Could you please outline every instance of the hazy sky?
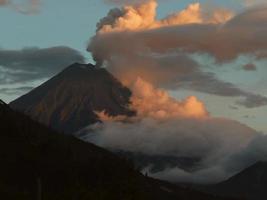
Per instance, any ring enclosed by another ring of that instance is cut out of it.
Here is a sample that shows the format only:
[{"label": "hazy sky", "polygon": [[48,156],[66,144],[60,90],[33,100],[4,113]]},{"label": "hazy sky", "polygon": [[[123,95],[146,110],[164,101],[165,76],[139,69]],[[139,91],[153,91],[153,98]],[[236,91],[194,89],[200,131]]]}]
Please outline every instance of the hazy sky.
[{"label": "hazy sky", "polygon": [[[27,5],[27,0],[14,0],[10,5],[2,5],[0,0],[0,22],[1,26],[0,39],[0,98],[8,102],[19,96],[45,80],[62,69],[69,63],[84,60],[79,54],[83,55],[87,62],[92,60],[90,55],[86,50],[89,39],[95,34],[96,24],[100,18],[106,15],[109,9],[115,5],[105,3],[100,0],[50,0],[34,1],[36,4],[32,6]],[[228,63],[220,64],[215,64],[211,57],[200,55],[194,55],[194,59],[206,66],[205,70],[215,74],[221,80],[235,84],[239,88],[267,97],[266,60],[256,61],[252,57],[242,56],[235,60]],[[249,108],[239,105],[235,105],[236,97],[224,97],[187,90],[170,91],[173,96],[180,97],[184,97],[192,94],[197,96],[206,103],[208,109],[213,115],[231,118],[243,122],[260,131],[267,131],[266,120],[267,106]],[[160,18],[169,14],[175,11],[184,9],[189,3],[198,2],[208,5],[224,6],[233,10],[237,13],[244,9],[252,1],[232,0],[211,0],[207,1],[201,0],[197,1],[187,0],[159,0],[158,17]],[[52,59],[44,64],[36,61],[36,54],[44,63],[47,57]],[[24,76],[19,78],[14,75],[24,72]],[[11,72],[6,66],[9,66],[13,67]],[[55,57],[49,57],[52,51]],[[29,73],[29,64],[33,73]],[[34,67],[40,69],[34,72]],[[24,69],[17,65],[26,66]],[[11,61],[15,56],[16,60],[11,62]],[[28,60],[33,58],[34,62]],[[46,68],[52,69],[48,72]],[[22,57],[26,60],[21,61]],[[62,56],[63,52],[66,57]]]}]

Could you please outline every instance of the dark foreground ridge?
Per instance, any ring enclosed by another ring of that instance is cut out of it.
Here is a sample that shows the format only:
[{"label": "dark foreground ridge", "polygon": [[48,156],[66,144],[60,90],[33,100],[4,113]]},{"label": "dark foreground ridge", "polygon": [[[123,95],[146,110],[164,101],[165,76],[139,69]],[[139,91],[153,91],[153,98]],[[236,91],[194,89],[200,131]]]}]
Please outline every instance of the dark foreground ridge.
[{"label": "dark foreground ridge", "polygon": [[251,166],[232,177],[227,180],[223,182],[210,187],[206,190],[215,194],[235,197],[242,198],[250,200],[266,200],[267,198],[267,162],[260,161]]},{"label": "dark foreground ridge", "polygon": [[0,103],[0,164],[0,199],[9,200],[89,200],[145,200],[149,199],[158,200],[191,200],[189,199],[203,200],[224,199],[218,197],[187,189],[182,188],[165,182],[155,180],[144,176],[132,168],[131,164],[107,151],[92,144],[83,142],[71,136],[57,133],[44,126],[17,112],[10,109],[8,105]]},{"label": "dark foreground ridge", "polygon": [[91,64],[83,64],[75,63],[67,68],[57,75],[32,91],[10,103],[10,106],[14,109],[22,112],[36,120],[57,130],[67,133],[73,133],[89,125],[100,121],[94,111],[105,111],[110,115],[134,115],[133,111],[128,109],[129,100],[131,95],[131,91],[125,87],[105,69],[96,67]]}]

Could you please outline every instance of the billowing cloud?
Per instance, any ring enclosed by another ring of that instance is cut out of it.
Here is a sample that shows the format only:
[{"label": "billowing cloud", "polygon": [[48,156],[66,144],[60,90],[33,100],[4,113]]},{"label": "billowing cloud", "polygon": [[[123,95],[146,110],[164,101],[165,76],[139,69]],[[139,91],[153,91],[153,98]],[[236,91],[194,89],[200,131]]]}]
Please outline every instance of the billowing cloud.
[{"label": "billowing cloud", "polygon": [[189,97],[183,101],[180,102],[173,98],[169,96],[167,92],[163,90],[154,88],[153,85],[146,82],[139,78],[138,78],[134,84],[132,85],[131,90],[133,94],[131,98],[131,108],[137,111],[137,116],[148,117],[158,119],[165,119],[163,120],[171,119],[175,117],[183,117],[200,118],[205,117],[208,115],[205,107],[203,103],[193,96]]},{"label": "billowing cloud", "polygon": [[[98,59],[103,54],[103,59],[107,59],[114,51],[118,50],[118,53],[123,53],[119,50],[123,50],[123,44],[121,44],[117,47],[111,48],[109,43],[105,44],[106,41],[112,39],[116,41],[127,41],[127,44],[132,47],[128,52],[131,53],[136,52],[136,50],[146,50],[152,53],[166,53],[172,51],[181,51],[190,53],[194,52],[199,53],[208,53],[213,56],[219,61],[229,61],[235,59],[241,54],[253,54],[262,56],[266,49],[267,46],[265,38],[266,32],[265,24],[267,23],[266,7],[259,8],[254,8],[236,16],[223,25],[219,25],[208,23],[190,24],[186,23],[185,25],[174,25],[152,29],[146,29],[138,32],[128,31],[132,29],[127,29],[127,23],[121,20],[110,25],[105,25],[99,26],[99,29],[105,31],[110,30],[124,30],[126,31],[110,34],[97,34],[95,38],[93,38],[92,43],[89,48]],[[102,48],[96,44],[98,40],[103,40],[103,46]],[[138,23],[137,27],[146,25]],[[118,24],[120,21],[123,25]],[[119,17],[117,19],[125,19]],[[106,51],[99,52],[104,49]]]},{"label": "billowing cloud", "polygon": [[152,29],[161,27],[178,25],[191,24],[197,23],[198,24],[214,24],[223,23],[230,19],[233,15],[232,12],[225,9],[212,9],[206,10],[198,3],[191,4],[185,9],[179,12],[172,14],[161,20],[156,20],[156,15],[157,1],[153,0],[150,0],[145,2],[137,4],[131,5],[126,5],[120,9],[116,8],[111,10],[106,17],[102,18],[97,25],[99,34],[100,33],[114,32],[121,31],[136,31]]},{"label": "billowing cloud", "polygon": [[[161,87],[169,89],[185,88],[211,94],[235,97],[243,97],[237,103],[251,108],[266,105],[267,101],[266,97],[241,90],[232,84],[218,79],[214,74],[205,72],[201,69],[206,66],[201,66],[190,58],[190,53],[207,54],[214,56],[217,62],[229,62],[243,54],[254,54],[257,60],[265,58],[267,45],[264,34],[266,30],[264,24],[267,20],[266,11],[265,7],[250,9],[234,17],[232,12],[222,9],[210,9],[203,7],[198,3],[192,4],[182,11],[173,14],[161,20],[155,20],[157,3],[154,1],[147,1],[147,3],[127,6],[120,9],[114,9],[97,24],[97,34],[92,39],[89,45],[88,50],[92,52],[94,58],[99,65],[105,64],[108,69],[123,82],[140,77]],[[209,10],[207,13],[205,9]]]},{"label": "billowing cloud", "polygon": [[88,127],[81,138],[112,150],[119,150],[153,156],[171,156],[178,159],[185,157],[199,160],[191,169],[182,169],[177,166],[165,166],[165,169],[155,172],[148,169],[154,165],[153,161],[146,169],[152,176],[163,179],[186,182],[214,182],[223,180],[251,164],[249,157],[235,161],[234,157],[242,157],[243,153],[247,151],[251,152],[250,147],[262,134],[236,121],[211,116],[208,112],[204,103],[194,96],[181,100],[173,99],[164,89],[186,89],[216,95],[239,98],[236,103],[249,108],[266,105],[267,101],[266,97],[242,90],[231,83],[219,80],[216,75],[205,70],[205,66],[198,63],[194,56],[204,54],[214,58],[215,62],[220,63],[230,62],[242,55],[251,55],[256,59],[264,59],[267,51],[266,34],[266,29],[263,25],[267,22],[266,7],[254,7],[234,16],[231,11],[221,8],[209,8],[197,3],[192,4],[183,10],[161,19],[156,19],[157,2],[153,0],[148,0],[111,10],[97,25],[97,30],[88,47],[94,58],[99,66],[104,66],[133,91],[130,107],[135,110],[137,115],[133,117],[121,116],[111,117],[106,115],[104,111],[97,114],[103,123]]},{"label": "billowing cloud", "polygon": [[[10,84],[20,85],[18,88],[28,83],[49,78],[55,74],[59,72],[67,66],[75,62],[84,62],[84,57],[77,51],[68,47],[58,46],[59,47],[43,48],[44,49],[34,47],[21,49],[22,50],[10,50],[0,49],[0,83],[2,92],[6,94],[14,93],[14,90],[9,87]],[[33,86],[30,84],[31,88]],[[18,89],[15,90],[18,92]]]}]

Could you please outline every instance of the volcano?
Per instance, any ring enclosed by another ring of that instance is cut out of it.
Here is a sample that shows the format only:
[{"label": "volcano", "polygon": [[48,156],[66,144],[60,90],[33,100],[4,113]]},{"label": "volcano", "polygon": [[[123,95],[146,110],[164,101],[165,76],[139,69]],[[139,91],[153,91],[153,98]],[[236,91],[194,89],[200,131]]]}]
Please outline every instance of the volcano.
[{"label": "volcano", "polygon": [[128,108],[131,91],[123,85],[104,68],[99,68],[91,64],[83,64],[75,63],[63,70],[63,71],[32,91],[10,103],[10,106],[14,109],[21,112],[46,125],[56,130],[69,134],[73,133],[89,125],[100,121],[95,112],[98,111],[103,111],[110,116],[123,115],[129,116],[134,115],[134,112]]}]

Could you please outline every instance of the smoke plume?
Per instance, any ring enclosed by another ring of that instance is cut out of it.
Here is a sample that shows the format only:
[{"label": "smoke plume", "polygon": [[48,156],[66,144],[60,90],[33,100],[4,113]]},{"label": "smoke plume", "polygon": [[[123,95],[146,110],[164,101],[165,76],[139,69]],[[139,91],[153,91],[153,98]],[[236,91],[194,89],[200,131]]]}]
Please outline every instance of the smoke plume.
[{"label": "smoke plume", "polygon": [[267,33],[264,25],[267,21],[266,7],[251,8],[236,15],[229,9],[203,6],[198,3],[191,4],[183,10],[169,15],[162,19],[157,19],[156,9],[158,5],[156,0],[139,1],[129,4],[125,1],[114,1],[113,3],[124,4],[121,8],[111,9],[107,15],[98,22],[97,26],[96,35],[92,38],[88,47],[98,65],[105,67],[127,86],[132,90],[132,94],[130,108],[136,111],[136,116],[132,117],[122,116],[110,117],[104,111],[97,113],[103,123],[91,126],[86,129],[87,133],[82,138],[109,149],[141,153],[145,155],[154,155],[196,158],[200,160],[198,164],[188,171],[177,167],[167,167],[162,171],[155,173],[148,170],[153,177],[175,181],[202,182],[216,182],[224,179],[236,173],[260,157],[248,158],[246,151],[252,152],[255,146],[254,144],[262,134],[236,121],[211,116],[208,112],[204,103],[193,95],[183,100],[172,98],[165,89],[178,89],[183,88],[221,96],[242,97],[237,103],[250,108],[267,104],[267,98],[256,94],[241,90],[234,85],[217,79],[214,74],[205,72],[202,66],[193,59],[191,54],[207,54],[212,57],[218,62],[229,62],[242,55],[253,55],[257,59],[265,58],[267,46],[265,38]]},{"label": "smoke plume", "polygon": [[215,58],[216,62],[230,62],[242,55],[251,55],[258,59],[266,58],[266,50],[267,46],[265,38],[265,34],[266,30],[264,24],[267,22],[266,7],[253,7],[237,15],[227,9],[223,8],[203,6],[198,3],[191,4],[183,10],[170,15],[162,19],[157,19],[156,14],[157,2],[153,0],[113,9],[97,24],[97,33],[91,40],[88,49],[92,54],[99,67],[103,65],[117,77],[126,84],[134,81],[138,77],[150,82],[155,86],[170,89],[176,89],[183,88],[221,96],[236,97],[242,97],[235,103],[250,108],[267,105],[267,98],[263,96],[242,90],[230,83],[218,79],[214,74],[202,72],[204,67],[193,60],[190,54],[207,54]]},{"label": "smoke plume", "polygon": [[170,15],[163,19],[159,20],[156,19],[156,9],[158,5],[155,0],[151,0],[143,3],[128,5],[125,6],[120,9],[116,8],[111,10],[110,11],[107,16],[101,19],[97,26],[98,33],[106,33],[122,31],[136,31],[145,30],[163,27],[168,26],[181,25],[198,23],[196,24],[218,24],[223,23],[229,20],[233,15],[231,11],[224,9],[210,9],[204,12],[204,8],[199,3],[195,3],[191,4],[185,9],[179,12]]}]

